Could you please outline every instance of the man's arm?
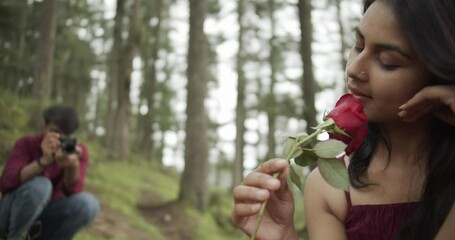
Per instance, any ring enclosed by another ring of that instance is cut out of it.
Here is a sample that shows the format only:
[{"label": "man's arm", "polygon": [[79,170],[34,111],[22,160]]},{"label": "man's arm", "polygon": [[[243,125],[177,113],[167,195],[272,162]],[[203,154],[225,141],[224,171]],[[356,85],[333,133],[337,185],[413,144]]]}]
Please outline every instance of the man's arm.
[{"label": "man's arm", "polygon": [[68,191],[70,191],[75,183],[76,183],[78,179],[80,166],[79,165],[79,156],[76,155],[78,154],[71,154],[71,155],[67,157],[70,158],[71,164],[65,167],[64,168],[64,175],[63,179],[64,189]]},{"label": "man's arm", "polygon": [[[43,155],[39,158],[29,163],[21,169],[20,173],[20,177],[21,183],[25,182],[38,175],[42,173],[43,170],[54,162],[55,151],[59,148],[59,133],[49,132],[45,134],[40,146]],[[22,153],[27,154],[27,150]]]},{"label": "man's arm", "polygon": [[86,148],[83,144],[79,144],[76,149],[76,153],[68,155],[63,164],[61,165],[64,169],[64,173],[62,187],[64,191],[67,195],[76,193],[81,192],[84,186],[85,179],[86,173],[88,166],[88,152]]},{"label": "man's arm", "polygon": [[[28,137],[23,137],[16,142],[11,151],[8,157],[7,162],[3,171],[2,175],[0,179],[0,188],[2,193],[6,193],[13,190],[23,183],[27,181],[33,177],[40,174],[43,170],[43,164],[47,164],[47,161],[52,161],[45,158],[45,157],[34,159],[36,160],[32,161],[31,156],[36,155],[31,153],[34,151],[34,143],[35,139]],[[40,161],[41,165],[42,166],[37,162]]]},{"label": "man's arm", "polygon": [[44,169],[49,165],[44,163],[45,162],[49,162],[43,158],[45,158],[46,157],[42,157],[35,160],[24,166],[20,172],[20,179],[21,183],[25,182],[42,173]]}]

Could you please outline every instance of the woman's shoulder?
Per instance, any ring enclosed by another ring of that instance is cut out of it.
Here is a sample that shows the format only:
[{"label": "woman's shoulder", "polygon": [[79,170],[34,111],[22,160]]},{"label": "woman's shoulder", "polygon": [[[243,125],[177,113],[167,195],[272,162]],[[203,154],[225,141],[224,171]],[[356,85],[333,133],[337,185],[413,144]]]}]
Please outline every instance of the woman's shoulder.
[{"label": "woman's shoulder", "polygon": [[304,196],[305,194],[304,200],[320,205],[322,208],[336,216],[342,223],[346,216],[348,206],[345,192],[332,186],[325,181],[317,167],[311,171],[305,182]]}]

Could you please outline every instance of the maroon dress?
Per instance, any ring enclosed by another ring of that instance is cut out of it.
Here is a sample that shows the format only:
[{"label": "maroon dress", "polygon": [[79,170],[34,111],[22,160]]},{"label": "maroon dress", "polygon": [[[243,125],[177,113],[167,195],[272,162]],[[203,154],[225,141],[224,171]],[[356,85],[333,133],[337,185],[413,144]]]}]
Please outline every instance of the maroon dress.
[{"label": "maroon dress", "polygon": [[418,202],[399,203],[391,204],[359,205],[352,205],[350,193],[345,191],[348,205],[348,209],[345,221],[346,232],[349,240],[391,240],[396,239],[403,225],[412,215],[415,211],[418,205]]}]

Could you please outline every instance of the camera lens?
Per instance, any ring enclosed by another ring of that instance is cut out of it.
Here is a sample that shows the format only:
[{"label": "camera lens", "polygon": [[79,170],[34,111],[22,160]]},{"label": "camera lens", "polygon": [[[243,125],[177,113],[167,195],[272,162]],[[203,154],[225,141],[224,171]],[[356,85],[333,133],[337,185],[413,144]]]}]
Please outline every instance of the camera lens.
[{"label": "camera lens", "polygon": [[61,147],[64,153],[69,154],[74,153],[76,150],[77,140],[73,138],[67,137],[60,137],[60,139]]}]

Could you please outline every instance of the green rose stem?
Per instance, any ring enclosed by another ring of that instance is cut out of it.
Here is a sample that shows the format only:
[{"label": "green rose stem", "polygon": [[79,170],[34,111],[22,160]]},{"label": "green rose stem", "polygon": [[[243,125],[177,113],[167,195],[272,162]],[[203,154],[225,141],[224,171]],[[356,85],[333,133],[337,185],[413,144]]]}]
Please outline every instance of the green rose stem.
[{"label": "green rose stem", "polygon": [[[323,131],[323,128],[319,128],[314,132],[313,133],[292,145],[291,152],[290,150],[288,156],[285,158],[288,162],[289,163],[291,159],[294,154],[302,144],[311,139],[319,134]],[[256,238],[257,233],[259,229],[260,223],[264,214],[265,209],[268,201],[264,201],[266,202],[262,203],[258,217],[256,221],[256,224],[255,229],[251,237],[251,240],[255,240]],[[279,172],[273,174],[273,176],[276,180],[280,175]]]}]

